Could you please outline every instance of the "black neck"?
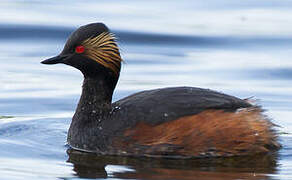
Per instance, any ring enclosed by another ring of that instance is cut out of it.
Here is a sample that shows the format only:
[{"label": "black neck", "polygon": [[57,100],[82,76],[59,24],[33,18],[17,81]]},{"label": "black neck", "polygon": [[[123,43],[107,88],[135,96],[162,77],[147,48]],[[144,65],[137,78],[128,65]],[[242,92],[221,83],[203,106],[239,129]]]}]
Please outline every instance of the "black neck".
[{"label": "black neck", "polygon": [[[111,103],[113,91],[112,85],[109,85],[106,80],[102,78],[104,76],[96,77],[94,78],[85,77],[83,84],[82,93],[78,106],[74,115],[69,129],[68,136],[68,142],[72,147],[84,149],[93,149],[98,150],[94,148],[103,149],[105,146],[104,139],[102,138],[102,134],[104,131],[102,127],[103,122],[109,118],[111,110]],[[98,148],[96,145],[97,142]],[[95,137],[99,137],[98,139]]]},{"label": "black neck", "polygon": [[[97,120],[98,115],[99,116],[103,116],[111,110],[111,104],[113,91],[112,87],[108,86],[107,82],[102,78],[94,77],[96,78],[90,78],[88,77],[84,79],[82,90],[82,93],[76,112],[79,116],[78,119],[82,120],[84,124],[86,120]],[[73,119],[74,121],[75,119],[75,115]],[[93,119],[90,118],[93,117]]]}]

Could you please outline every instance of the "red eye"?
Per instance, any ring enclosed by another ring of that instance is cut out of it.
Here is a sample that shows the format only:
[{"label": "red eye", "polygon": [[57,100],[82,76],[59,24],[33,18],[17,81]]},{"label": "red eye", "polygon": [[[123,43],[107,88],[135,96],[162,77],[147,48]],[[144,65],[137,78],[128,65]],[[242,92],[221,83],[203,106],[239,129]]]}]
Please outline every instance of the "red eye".
[{"label": "red eye", "polygon": [[84,46],[80,45],[81,46],[78,46],[75,48],[75,52],[79,54],[84,52],[85,49]]}]

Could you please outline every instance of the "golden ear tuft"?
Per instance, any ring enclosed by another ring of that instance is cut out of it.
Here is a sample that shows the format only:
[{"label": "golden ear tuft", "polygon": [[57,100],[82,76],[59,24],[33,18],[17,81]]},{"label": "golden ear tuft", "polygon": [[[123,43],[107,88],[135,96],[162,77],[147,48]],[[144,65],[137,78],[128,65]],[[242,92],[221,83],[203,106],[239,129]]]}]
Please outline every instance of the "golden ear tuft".
[{"label": "golden ear tuft", "polygon": [[85,50],[84,54],[88,57],[96,61],[100,64],[110,69],[117,75],[119,74],[120,70],[120,65],[122,61],[116,41],[114,34],[108,32],[104,32],[99,35],[95,37],[89,38],[83,41],[82,44],[85,48]]}]

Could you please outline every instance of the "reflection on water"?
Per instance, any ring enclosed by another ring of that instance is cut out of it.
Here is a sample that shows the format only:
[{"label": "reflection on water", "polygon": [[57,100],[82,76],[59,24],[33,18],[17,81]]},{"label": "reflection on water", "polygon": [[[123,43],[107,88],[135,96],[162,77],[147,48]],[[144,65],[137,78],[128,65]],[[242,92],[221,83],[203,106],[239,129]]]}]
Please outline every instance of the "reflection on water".
[{"label": "reflection on water", "polygon": [[68,162],[74,163],[74,170],[78,176],[86,178],[100,178],[113,177],[125,179],[193,179],[194,177],[205,180],[210,179],[267,179],[271,178],[265,174],[271,174],[276,172],[278,154],[263,155],[248,157],[219,158],[211,159],[206,158],[200,159],[185,160],[173,159],[160,159],[123,157],[111,156],[100,156],[93,154],[84,153],[70,149],[67,152],[69,156]]},{"label": "reflection on water", "polygon": [[198,1],[137,1],[126,0],[122,3],[105,1],[83,1],[1,0],[0,5],[0,166],[1,179],[64,179],[95,178],[139,179],[292,179],[292,139],[290,134],[282,134],[280,137],[283,147],[278,154],[241,158],[184,160],[97,156],[93,154],[86,154],[70,150],[66,153],[66,135],[70,121],[80,95],[82,80],[81,74],[76,70],[67,66],[43,66],[38,62],[60,52],[67,37],[77,26],[91,22],[103,21],[111,28],[118,38],[124,62],[120,80],[114,95],[114,101],[140,90],[171,86],[195,86],[213,89],[244,98],[254,96],[267,111],[267,115],[273,119],[275,123],[281,125],[280,132],[292,133],[291,115],[292,109],[292,50],[291,1],[285,0],[280,2],[275,0],[243,1],[214,0]]}]

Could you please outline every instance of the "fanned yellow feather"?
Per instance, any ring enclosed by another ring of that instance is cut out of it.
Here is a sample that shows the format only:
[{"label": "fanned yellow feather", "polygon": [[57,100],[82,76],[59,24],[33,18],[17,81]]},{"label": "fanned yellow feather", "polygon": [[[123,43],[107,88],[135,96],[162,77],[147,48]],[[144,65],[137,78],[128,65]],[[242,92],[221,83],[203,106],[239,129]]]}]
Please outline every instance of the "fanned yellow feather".
[{"label": "fanned yellow feather", "polygon": [[86,56],[96,61],[100,64],[110,69],[117,75],[119,74],[120,68],[120,64],[122,61],[117,44],[116,43],[114,34],[108,32],[104,32],[99,35],[98,36],[89,38],[83,41],[82,44],[85,48],[85,52],[84,52]]}]

